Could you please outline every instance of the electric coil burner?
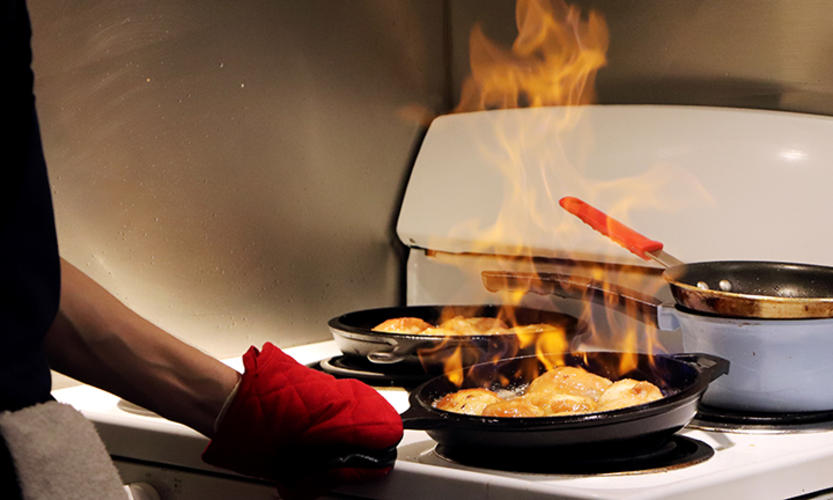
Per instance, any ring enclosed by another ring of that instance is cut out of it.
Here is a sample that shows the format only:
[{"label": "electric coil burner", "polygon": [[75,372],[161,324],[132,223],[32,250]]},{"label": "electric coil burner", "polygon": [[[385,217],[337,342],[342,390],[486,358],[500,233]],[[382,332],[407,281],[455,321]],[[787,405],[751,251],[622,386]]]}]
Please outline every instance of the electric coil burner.
[{"label": "electric coil burner", "polygon": [[503,450],[493,450],[487,453],[482,450],[456,449],[440,445],[435,446],[434,452],[438,457],[453,463],[479,468],[520,473],[584,475],[599,474],[613,475],[658,472],[690,466],[707,460],[714,455],[714,449],[701,441],[682,436],[673,436],[670,440],[663,439],[657,443],[649,443],[638,446],[591,448],[561,448],[534,453],[507,453]]},{"label": "electric coil burner", "polygon": [[712,407],[701,403],[698,408],[698,412],[694,420],[690,423],[688,427],[705,430],[744,433],[781,434],[803,432],[810,432],[833,431],[833,411],[772,413],[746,412]]}]

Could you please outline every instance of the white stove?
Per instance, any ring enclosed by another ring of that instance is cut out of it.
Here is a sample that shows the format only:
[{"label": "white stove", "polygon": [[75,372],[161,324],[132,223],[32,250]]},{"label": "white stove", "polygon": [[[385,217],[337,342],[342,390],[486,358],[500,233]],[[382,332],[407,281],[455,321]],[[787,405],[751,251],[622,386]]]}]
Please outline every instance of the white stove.
[{"label": "white stove", "polygon": [[[828,164],[833,155],[833,118],[789,113],[671,106],[589,106],[585,107],[522,109],[453,115],[435,120],[427,133],[408,184],[397,228],[398,236],[410,249],[407,265],[407,304],[501,304],[502,298],[485,290],[479,277],[482,269],[571,272],[593,276],[604,262],[607,280],[662,297],[666,293],[655,269],[606,240],[557,207],[558,198],[569,195],[582,198],[665,244],[668,250],[684,260],[777,260],[833,265],[833,236],[827,220],[833,211],[833,171]],[[750,433],[700,430],[689,426],[678,433],[714,452],[696,463],[610,474],[563,474],[519,472],[461,465],[443,458],[435,450],[435,442],[423,431],[406,431],[393,472],[383,481],[341,488],[338,494],[371,498],[476,498],[521,500],[539,498],[777,498],[829,496],[833,493],[833,424],[823,423]],[[208,441],[192,430],[157,417],[139,414],[109,394],[84,386],[56,391],[55,397],[76,407],[95,423],[126,481],[147,481],[168,498],[274,498],[274,488],[203,464],[199,456]],[[521,299],[521,305],[578,315],[587,313],[585,304],[529,295]],[[311,363],[340,354],[333,341],[286,349],[301,363]],[[642,328],[636,346],[671,352],[685,351],[679,332],[662,332],[657,345],[643,342],[655,332]],[[379,388],[400,413],[409,406],[405,389]],[[601,313],[606,327],[616,330],[625,320],[605,311],[591,310],[590,319]],[[228,363],[240,369],[238,359]]]},{"label": "white stove", "polygon": [[[435,453],[435,442],[423,431],[407,431],[398,449],[398,458],[393,472],[383,481],[341,488],[334,493],[370,498],[468,498],[501,499],[572,498],[646,499],[653,498],[765,498],[781,499],[818,492],[833,497],[826,489],[833,491],[833,428],[785,434],[748,434],[684,429],[680,434],[705,443],[714,450],[714,455],[702,462],[669,470],[603,475],[566,475],[535,473],[518,473],[469,467],[450,462]],[[203,463],[199,456],[208,440],[191,429],[155,416],[142,415],[122,405],[117,397],[89,386],[80,386],[54,391],[55,399],[72,405],[93,421],[120,469],[125,482],[145,481],[155,486],[165,498],[273,498],[275,494],[272,486],[242,478]],[[340,353],[334,343],[329,341],[285,350],[301,363],[310,363]],[[381,392],[400,413],[408,407],[407,391],[397,388],[379,388]],[[229,364],[240,369],[238,360],[230,360]]]}]

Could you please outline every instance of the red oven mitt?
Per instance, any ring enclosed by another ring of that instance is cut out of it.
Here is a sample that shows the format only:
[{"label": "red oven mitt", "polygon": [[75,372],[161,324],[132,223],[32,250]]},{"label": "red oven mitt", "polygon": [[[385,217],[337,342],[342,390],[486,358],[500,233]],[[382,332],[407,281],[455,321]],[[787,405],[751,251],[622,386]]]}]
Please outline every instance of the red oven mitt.
[{"label": "red oven mitt", "polygon": [[236,394],[220,421],[214,437],[202,455],[205,462],[245,474],[287,483],[311,482],[328,487],[338,483],[359,481],[382,477],[390,471],[395,455],[395,447],[403,435],[402,420],[392,406],[374,389],[356,380],[348,379],[341,380],[301,365],[270,343],[266,343],[261,352],[252,346],[243,357],[245,371]]}]

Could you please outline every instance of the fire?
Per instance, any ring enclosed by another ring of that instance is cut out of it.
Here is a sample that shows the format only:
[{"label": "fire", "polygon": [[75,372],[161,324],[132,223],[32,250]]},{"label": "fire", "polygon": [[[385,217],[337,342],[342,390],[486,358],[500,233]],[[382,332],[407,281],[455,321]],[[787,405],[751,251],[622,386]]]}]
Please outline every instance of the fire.
[{"label": "fire", "polygon": [[564,365],[564,353],[569,351],[566,332],[555,329],[543,332],[538,338],[535,348],[535,352],[537,357],[543,364],[546,370],[550,370],[556,367]]},{"label": "fire", "polygon": [[487,38],[478,24],[470,34],[470,57],[471,75],[463,84],[462,97],[455,111],[467,111],[514,108],[522,106],[542,106],[588,104],[595,100],[594,82],[597,71],[605,65],[609,40],[607,26],[602,16],[592,10],[585,19],[579,9],[558,0],[518,0],[516,8],[517,37],[509,50],[502,48]]},{"label": "fire", "polygon": [[[477,24],[470,34],[469,42],[471,75],[464,81],[460,100],[454,111],[462,112],[527,107],[591,105],[595,100],[595,81],[598,71],[605,66],[609,39],[607,24],[601,14],[592,10],[585,13],[561,0],[517,0],[515,12],[518,35],[510,47],[504,47],[488,38]],[[556,142],[559,128],[573,126],[575,114],[567,113],[564,122],[547,124],[554,130],[523,130],[509,120],[496,126],[495,139],[507,154],[495,159],[499,168],[506,173],[508,191],[498,219],[493,225],[482,229],[483,250],[473,250],[486,256],[497,252],[492,242],[512,242],[519,221],[530,221],[545,231],[560,231],[549,226],[551,218],[535,210],[542,206],[556,207],[562,186],[549,186],[544,190],[553,200],[530,200],[529,183],[545,182],[547,169],[553,164],[541,165],[541,179],[532,179],[523,174],[524,146],[537,141]],[[577,325],[561,325],[547,329],[525,328],[509,309],[499,315],[511,328],[517,345],[512,348],[477,353],[479,361],[496,362],[519,351],[533,352],[546,370],[563,365],[577,333],[597,336],[588,304],[581,312],[580,323],[591,331],[580,331]],[[458,348],[444,358],[445,374],[456,384],[460,384],[471,375],[472,349]],[[601,343],[622,352],[638,352],[636,326],[617,333],[617,339],[603,338]],[[507,286],[499,291],[502,303],[514,306],[521,304],[530,289],[516,286]],[[622,191],[636,193],[634,200],[650,200],[650,186],[641,179],[632,179],[630,183]],[[577,286],[582,287],[582,279],[604,281],[609,271],[603,264],[585,269],[585,277],[578,277]],[[519,246],[513,249],[503,248],[505,255],[528,255],[527,268],[536,268],[533,250]],[[636,366],[637,356],[624,354],[619,361],[619,373],[625,373]],[[514,261],[504,263],[507,269],[518,268],[516,256]],[[577,170],[575,185],[587,185]],[[535,362],[535,367],[525,364],[522,371],[538,370]],[[439,355],[440,349],[434,349],[424,355]],[[634,201],[622,200],[622,206],[629,206]],[[597,189],[617,189],[607,184]],[[466,223],[480,225],[479,220]]]},{"label": "fire", "polygon": [[464,375],[461,348],[458,346],[443,362],[444,373],[449,380],[458,387],[462,385],[464,379]]}]

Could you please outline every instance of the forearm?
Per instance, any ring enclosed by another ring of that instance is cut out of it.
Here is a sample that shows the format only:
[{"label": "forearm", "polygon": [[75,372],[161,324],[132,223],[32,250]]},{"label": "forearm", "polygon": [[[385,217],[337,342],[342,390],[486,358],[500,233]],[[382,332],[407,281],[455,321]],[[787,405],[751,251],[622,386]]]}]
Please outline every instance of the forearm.
[{"label": "forearm", "polygon": [[195,429],[208,436],[212,436],[214,420],[238,379],[238,373],[214,358],[179,340],[137,315],[104,289],[72,265],[62,260],[62,285],[60,311],[44,341],[52,367],[58,371],[89,384],[94,385]]}]

